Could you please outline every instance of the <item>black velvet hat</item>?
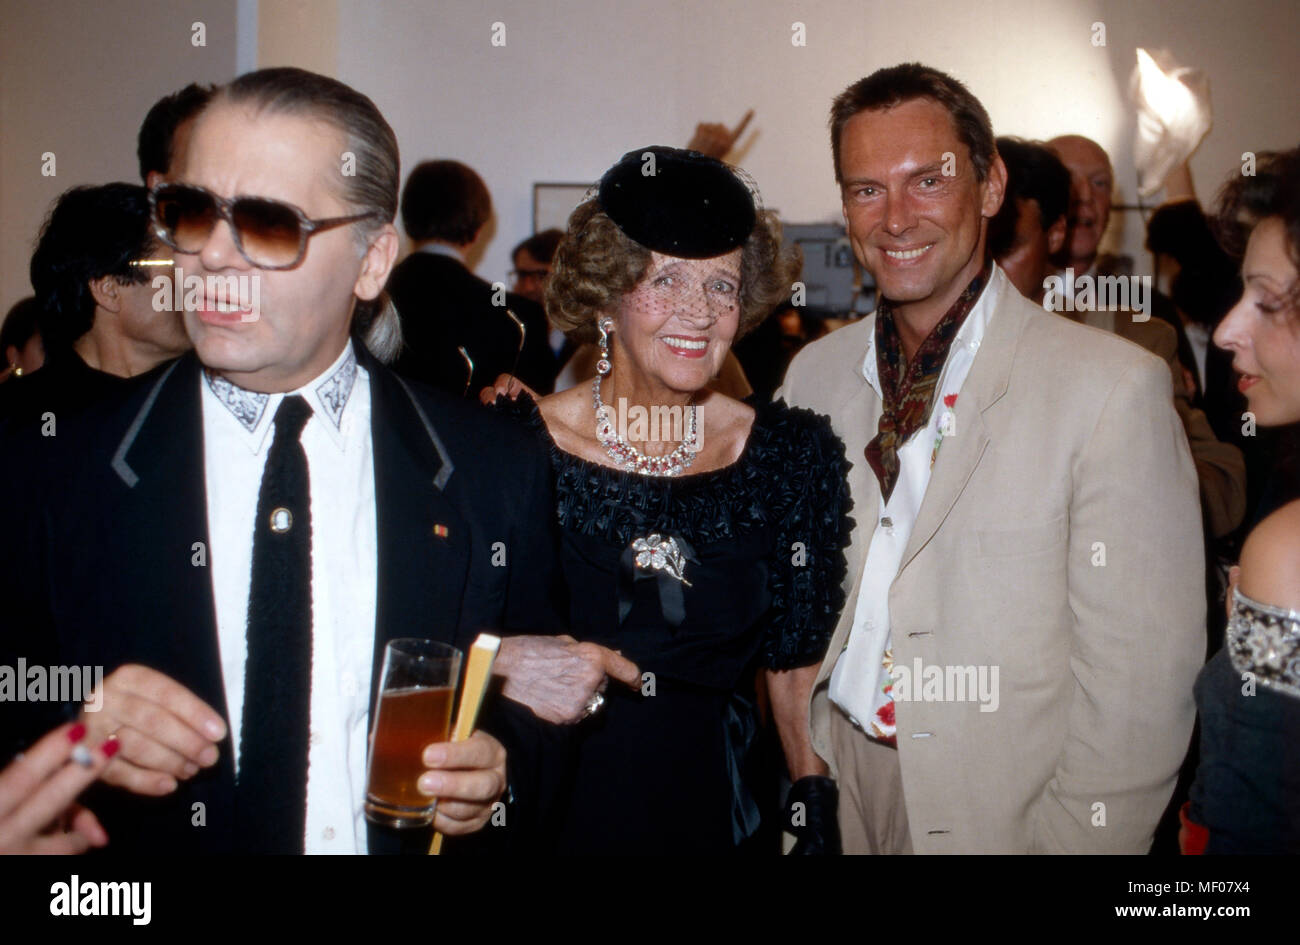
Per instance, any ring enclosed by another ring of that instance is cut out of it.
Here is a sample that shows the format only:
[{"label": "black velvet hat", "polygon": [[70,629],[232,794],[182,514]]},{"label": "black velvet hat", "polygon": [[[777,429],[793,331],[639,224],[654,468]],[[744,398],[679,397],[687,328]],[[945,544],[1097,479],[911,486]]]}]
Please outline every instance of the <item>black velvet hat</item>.
[{"label": "black velvet hat", "polygon": [[701,259],[722,255],[743,245],[755,227],[757,215],[754,195],[744,181],[724,163],[694,151],[658,146],[629,151],[599,181],[598,198],[603,210],[630,239],[653,251],[676,257]]}]

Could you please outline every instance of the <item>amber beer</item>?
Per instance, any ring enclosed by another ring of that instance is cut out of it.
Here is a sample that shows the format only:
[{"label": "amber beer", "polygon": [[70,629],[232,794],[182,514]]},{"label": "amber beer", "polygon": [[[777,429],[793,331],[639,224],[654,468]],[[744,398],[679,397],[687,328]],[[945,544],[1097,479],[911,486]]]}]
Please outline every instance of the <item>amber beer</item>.
[{"label": "amber beer", "polygon": [[421,757],[426,746],[449,739],[460,665],[460,652],[451,647],[421,640],[395,640],[387,644],[383,681],[372,729],[365,809],[368,820],[395,827],[418,827],[432,823],[437,800],[420,792],[416,783],[426,767]]},{"label": "amber beer", "polygon": [[425,747],[432,743],[446,741],[449,737],[454,691],[451,687],[395,690],[383,694],[380,701],[375,738],[371,751],[368,804],[379,813],[398,819],[409,817],[429,806],[430,798],[417,790],[416,782],[425,769],[421,756]]}]

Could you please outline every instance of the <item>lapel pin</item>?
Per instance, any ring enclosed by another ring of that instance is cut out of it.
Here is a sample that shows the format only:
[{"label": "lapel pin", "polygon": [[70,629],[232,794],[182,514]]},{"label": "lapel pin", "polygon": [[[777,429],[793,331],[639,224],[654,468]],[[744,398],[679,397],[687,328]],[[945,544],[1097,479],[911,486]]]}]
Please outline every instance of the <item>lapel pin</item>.
[{"label": "lapel pin", "polygon": [[433,530],[434,535],[437,537],[444,538],[448,537],[449,532],[447,526],[440,524],[435,524]]}]

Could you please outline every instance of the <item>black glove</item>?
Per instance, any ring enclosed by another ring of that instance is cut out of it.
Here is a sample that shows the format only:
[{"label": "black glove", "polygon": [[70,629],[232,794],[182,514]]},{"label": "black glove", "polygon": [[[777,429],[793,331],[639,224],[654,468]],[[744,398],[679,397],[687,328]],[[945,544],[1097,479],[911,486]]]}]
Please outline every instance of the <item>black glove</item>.
[{"label": "black glove", "polygon": [[832,778],[820,776],[806,776],[793,783],[787,797],[785,826],[797,839],[789,855],[839,855],[843,853],[837,814],[838,789]]}]

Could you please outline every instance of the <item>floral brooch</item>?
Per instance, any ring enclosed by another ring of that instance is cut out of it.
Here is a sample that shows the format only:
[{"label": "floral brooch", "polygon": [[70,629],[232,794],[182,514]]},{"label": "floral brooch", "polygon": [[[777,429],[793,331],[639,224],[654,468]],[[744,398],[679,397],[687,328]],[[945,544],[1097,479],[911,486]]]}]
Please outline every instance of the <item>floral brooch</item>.
[{"label": "floral brooch", "polygon": [[664,537],[657,533],[653,533],[645,537],[635,539],[632,544],[637,568],[644,570],[652,569],[671,576],[686,586],[692,586],[684,576],[686,559],[674,537],[670,536]]},{"label": "floral brooch", "polygon": [[943,401],[945,411],[940,416],[936,438],[930,461],[930,467],[933,468],[941,445],[945,436],[956,435],[956,429],[954,409],[958,396],[955,392],[944,396]]}]

